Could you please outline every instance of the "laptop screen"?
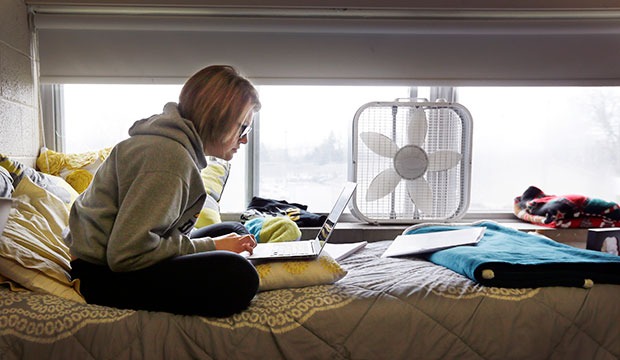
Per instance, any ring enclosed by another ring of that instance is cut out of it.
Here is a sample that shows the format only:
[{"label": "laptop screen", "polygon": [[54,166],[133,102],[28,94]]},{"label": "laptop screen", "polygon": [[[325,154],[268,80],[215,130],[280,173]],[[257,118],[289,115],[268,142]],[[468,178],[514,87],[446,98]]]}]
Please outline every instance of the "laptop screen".
[{"label": "laptop screen", "polygon": [[319,231],[316,239],[323,242],[321,249],[322,250],[331,234],[340,216],[344,210],[346,206],[350,200],[355,189],[358,184],[351,182],[347,182],[335,204],[332,210],[329,214],[325,222]]}]

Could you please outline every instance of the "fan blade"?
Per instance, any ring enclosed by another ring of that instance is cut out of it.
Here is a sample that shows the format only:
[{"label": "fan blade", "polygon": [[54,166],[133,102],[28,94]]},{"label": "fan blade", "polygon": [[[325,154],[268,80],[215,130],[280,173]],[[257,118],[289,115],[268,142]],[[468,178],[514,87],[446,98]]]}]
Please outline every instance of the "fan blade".
[{"label": "fan blade", "polygon": [[411,199],[415,204],[417,209],[426,215],[430,215],[432,212],[433,197],[432,192],[430,186],[426,180],[422,177],[414,180],[407,180],[406,185],[408,194]]},{"label": "fan blade", "polygon": [[399,148],[391,139],[384,135],[376,132],[363,132],[359,134],[363,141],[372,151],[381,156],[391,158],[395,155]]},{"label": "fan blade", "polygon": [[424,143],[427,132],[427,121],[425,112],[423,108],[418,108],[414,110],[408,128],[408,136],[409,144],[416,145],[421,147]]},{"label": "fan blade", "polygon": [[460,162],[462,157],[461,154],[453,151],[445,150],[442,150],[428,154],[428,160],[429,162],[427,171],[440,171],[449,169],[454,167]]},{"label": "fan blade", "polygon": [[401,179],[394,169],[388,168],[377,175],[371,182],[367,191],[366,197],[366,201],[374,201],[380,199],[394,191]]}]

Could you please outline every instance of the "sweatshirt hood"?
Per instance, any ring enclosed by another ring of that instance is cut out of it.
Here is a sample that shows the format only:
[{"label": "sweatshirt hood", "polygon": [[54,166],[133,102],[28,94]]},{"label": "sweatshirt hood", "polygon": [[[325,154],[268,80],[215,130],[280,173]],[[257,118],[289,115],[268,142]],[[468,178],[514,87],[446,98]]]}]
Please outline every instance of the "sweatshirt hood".
[{"label": "sweatshirt hood", "polygon": [[148,118],[136,121],[129,130],[129,135],[133,137],[137,135],[148,135],[161,136],[178,142],[186,149],[199,169],[205,168],[207,164],[203,148],[203,144],[192,122],[180,116],[178,109],[177,104],[173,102],[169,102],[164,107],[162,114],[154,115]]}]

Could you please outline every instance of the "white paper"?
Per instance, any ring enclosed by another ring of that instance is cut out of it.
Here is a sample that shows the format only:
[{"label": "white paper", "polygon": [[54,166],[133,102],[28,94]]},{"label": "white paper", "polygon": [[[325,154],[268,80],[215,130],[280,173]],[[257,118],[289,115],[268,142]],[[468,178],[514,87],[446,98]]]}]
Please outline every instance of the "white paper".
[{"label": "white paper", "polygon": [[325,244],[323,251],[326,251],[334,260],[338,261],[343,259],[366,246],[368,242],[364,241],[363,242],[349,243],[337,244],[329,243]]},{"label": "white paper", "polygon": [[384,253],[382,257],[411,255],[431,252],[447,248],[464,245],[472,245],[477,243],[483,236],[486,227],[473,227],[469,228],[419,234],[403,235],[397,236],[396,238]]}]

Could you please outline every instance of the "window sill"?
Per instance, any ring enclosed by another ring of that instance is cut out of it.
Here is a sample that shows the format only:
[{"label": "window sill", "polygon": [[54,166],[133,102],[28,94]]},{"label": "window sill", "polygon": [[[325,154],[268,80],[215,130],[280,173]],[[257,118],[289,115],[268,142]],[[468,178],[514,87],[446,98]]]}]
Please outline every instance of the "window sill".
[{"label": "window sill", "polygon": [[[556,241],[572,246],[585,249],[588,229],[584,228],[574,229],[560,229],[544,227],[519,220],[513,215],[508,213],[480,214],[469,214],[457,222],[451,222],[458,224],[466,224],[482,220],[491,220],[499,223],[504,226],[527,232],[535,232]],[[329,242],[338,243],[357,242],[362,241],[373,242],[385,240],[392,240],[397,236],[402,234],[404,230],[413,224],[387,224],[375,225],[361,222],[350,214],[343,214]],[[319,230],[319,227],[301,227],[302,239],[306,240],[315,238]],[[238,221],[240,214],[230,214],[222,214],[222,219],[226,221]]]},{"label": "window sill", "polygon": [[[372,225],[361,223],[339,222],[330,240],[335,243],[340,243],[364,241],[373,242],[385,240],[392,240],[403,232],[409,225]],[[555,241],[579,248],[585,249],[588,229],[563,229],[549,228],[523,222],[505,222],[494,220],[502,225],[519,230],[529,232],[534,232],[545,236]],[[302,239],[313,239],[318,232],[319,227],[306,227],[302,229]],[[458,222],[465,224],[468,222]]]}]

